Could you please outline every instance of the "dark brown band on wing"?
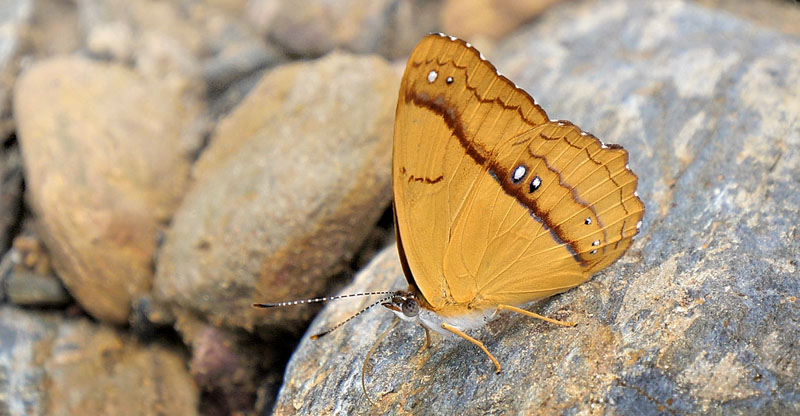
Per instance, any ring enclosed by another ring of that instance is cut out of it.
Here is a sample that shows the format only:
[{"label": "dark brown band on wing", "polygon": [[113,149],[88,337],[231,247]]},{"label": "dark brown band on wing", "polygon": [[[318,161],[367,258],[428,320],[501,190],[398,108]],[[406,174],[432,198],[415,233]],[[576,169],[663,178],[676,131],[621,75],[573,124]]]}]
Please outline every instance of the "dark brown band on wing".
[{"label": "dark brown band on wing", "polygon": [[[549,229],[551,233],[557,237],[557,242],[563,242],[576,261],[585,267],[587,263],[578,255],[580,249],[577,245],[577,241],[571,241],[561,228],[553,226],[546,213],[538,207],[535,200],[522,198],[519,188],[514,187],[507,178],[508,171],[486,155],[490,153],[485,149],[478,149],[475,142],[469,140],[466,135],[463,123],[457,111],[446,103],[444,97],[440,95],[433,99],[426,93],[416,93],[413,89],[407,88],[405,96],[406,102],[412,102],[418,106],[426,108],[442,117],[467,154],[479,165],[483,167],[487,172],[494,172],[503,191],[508,195],[514,198],[525,207]],[[550,169],[560,177],[560,172]]]}]

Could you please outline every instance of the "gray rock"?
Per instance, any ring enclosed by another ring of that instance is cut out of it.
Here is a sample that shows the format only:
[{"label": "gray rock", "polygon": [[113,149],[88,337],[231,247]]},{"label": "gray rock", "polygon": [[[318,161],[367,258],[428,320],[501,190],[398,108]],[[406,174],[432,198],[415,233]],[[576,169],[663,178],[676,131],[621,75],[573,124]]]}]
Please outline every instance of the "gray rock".
[{"label": "gray rock", "polygon": [[[273,66],[285,59],[275,46],[264,44],[255,34],[243,29],[241,22],[233,21],[219,30],[220,33],[209,37],[215,39],[213,56],[203,61],[203,77],[211,94],[224,90],[231,84],[244,78],[258,70]],[[240,23],[237,26],[234,22]]]},{"label": "gray rock", "polygon": [[3,281],[5,293],[10,303],[22,306],[63,306],[69,303],[72,299],[66,291],[58,278],[52,274],[42,275],[23,269],[15,271]]},{"label": "gray rock", "polygon": [[85,34],[86,47],[90,53],[124,63],[133,63],[139,73],[165,78],[190,79],[194,81],[203,81],[212,108],[217,107],[220,96],[229,86],[257,71],[276,64],[285,59],[275,47],[264,42],[259,34],[242,19],[243,3],[166,2],[162,3],[143,0],[128,1],[110,0],[105,2],[87,1],[77,1],[77,7],[81,28]]},{"label": "gray rock", "polygon": [[21,155],[18,146],[14,143],[0,147],[0,250],[7,248],[13,236],[14,227],[20,222],[20,213],[22,206],[22,185],[23,179]]},{"label": "gray rock", "polygon": [[0,306],[0,415],[17,415],[121,414],[126,415],[153,414],[197,414],[199,394],[186,368],[182,354],[171,347],[156,343],[145,345],[113,328],[92,322],[85,318],[65,319],[53,313],[31,312],[8,306]]},{"label": "gray rock", "polygon": [[0,261],[0,299],[5,299],[12,304],[23,306],[40,306],[55,307],[64,306],[70,303],[72,299],[51,267],[50,257],[44,248],[43,243],[36,236],[32,221],[23,221],[20,234],[14,240],[11,248],[2,257]]},{"label": "gray rock", "polygon": [[711,8],[717,8],[746,18],[761,26],[774,30],[797,36],[800,35],[800,27],[797,23],[800,19],[800,7],[797,7],[797,1],[776,0],[760,1],[757,2],[745,0],[694,0],[695,2]]},{"label": "gray rock", "polygon": [[[640,178],[639,192],[648,208],[642,232],[626,256],[579,287],[528,308],[557,319],[578,321],[578,327],[564,328],[506,313],[483,328],[470,332],[494,353],[505,369],[498,375],[483,353],[462,339],[435,339],[431,349],[416,353],[424,338],[422,329],[401,324],[376,348],[366,386],[377,406],[371,407],[360,390],[361,366],[368,349],[393,319],[387,311],[372,311],[318,341],[303,340],[290,362],[274,414],[572,414],[581,413],[662,414],[800,414],[800,314],[798,268],[800,260],[800,181],[800,40],[682,1],[647,2],[615,0],[602,2],[568,2],[544,14],[540,20],[494,50],[496,67],[532,94],[552,118],[566,118],[608,142],[621,144],[630,151],[630,165]],[[391,246],[342,293],[401,288],[405,285]],[[314,334],[343,320],[369,300],[327,306],[307,333]]]},{"label": "gray rock", "polygon": [[7,0],[0,3],[0,140],[4,140],[14,128],[11,107],[11,103],[13,87],[19,68],[20,57],[25,53],[30,46],[30,40],[27,34],[29,30],[33,13],[34,0]]}]

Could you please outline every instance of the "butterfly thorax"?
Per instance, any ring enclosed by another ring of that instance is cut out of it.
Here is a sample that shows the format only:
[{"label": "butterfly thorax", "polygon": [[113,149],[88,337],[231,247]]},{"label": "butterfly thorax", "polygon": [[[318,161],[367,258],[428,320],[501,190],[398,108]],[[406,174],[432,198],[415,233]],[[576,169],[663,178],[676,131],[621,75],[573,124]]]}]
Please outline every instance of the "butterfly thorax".
[{"label": "butterfly thorax", "polygon": [[481,308],[472,308],[464,304],[448,304],[443,307],[434,310],[421,293],[412,285],[408,291],[398,291],[392,299],[382,305],[393,312],[403,320],[416,323],[441,334],[451,333],[442,328],[442,324],[446,323],[461,330],[466,330],[482,326],[496,314],[496,308],[491,307]]}]

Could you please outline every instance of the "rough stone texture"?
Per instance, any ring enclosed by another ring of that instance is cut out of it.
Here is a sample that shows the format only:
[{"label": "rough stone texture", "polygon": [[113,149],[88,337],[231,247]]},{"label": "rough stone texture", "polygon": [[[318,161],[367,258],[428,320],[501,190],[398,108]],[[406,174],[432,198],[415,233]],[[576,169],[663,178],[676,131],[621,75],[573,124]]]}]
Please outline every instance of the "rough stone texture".
[{"label": "rough stone texture", "polygon": [[437,0],[410,0],[406,1],[384,0],[344,0],[338,1],[316,0],[300,0],[289,2],[269,0],[253,0],[249,7],[248,17],[255,26],[287,54],[308,57],[316,57],[338,48],[357,53],[377,53],[389,58],[405,57],[423,35],[438,28],[441,2]]},{"label": "rough stone texture", "polygon": [[250,307],[251,303],[320,295],[329,283],[329,279],[363,242],[390,199],[390,167],[391,141],[398,73],[382,59],[334,54],[318,61],[283,66],[269,73],[230,116],[221,121],[209,146],[192,170],[196,181],[175,218],[159,256],[154,292],[157,299],[201,316],[214,324],[250,328],[254,325],[266,325],[299,331],[310,317],[311,310],[284,309],[268,314]]},{"label": "rough stone texture", "polygon": [[144,78],[118,65],[93,62],[79,58],[58,58],[38,63],[21,77],[16,87],[14,108],[18,126],[18,137],[24,158],[28,199],[37,217],[40,235],[53,258],[54,268],[81,305],[98,319],[119,323],[126,323],[132,297],[149,290],[152,280],[152,257],[155,250],[156,234],[178,204],[188,179],[190,150],[183,145],[197,141],[196,118],[203,106],[184,84]]},{"label": "rough stone texture", "polygon": [[182,354],[169,347],[158,344],[145,345],[114,329],[91,322],[86,318],[64,319],[52,313],[30,312],[7,306],[0,306],[0,415],[54,415],[99,414],[135,415],[148,414],[174,414],[189,415],[197,413],[199,394],[185,366]]},{"label": "rough stone texture", "polygon": [[[567,118],[609,142],[622,144],[631,152],[630,166],[640,176],[639,191],[648,208],[642,232],[626,256],[582,286],[531,307],[544,315],[579,322],[576,328],[564,328],[506,313],[482,329],[471,331],[501,362],[505,371],[499,374],[481,351],[462,339],[435,340],[432,349],[416,354],[424,338],[422,329],[401,324],[376,348],[366,385],[376,405],[371,408],[360,390],[361,365],[368,349],[393,319],[387,311],[373,311],[318,341],[303,340],[288,367],[274,414],[572,414],[576,413],[655,414],[800,414],[800,313],[798,269],[800,258],[800,181],[800,40],[682,1],[647,2],[614,0],[595,2],[567,2],[544,14],[542,19],[495,50],[495,65],[534,95],[552,118]],[[393,247],[391,246],[343,293],[404,287]],[[369,301],[329,305],[309,329],[309,334],[329,328]]]},{"label": "rough stone texture", "polygon": [[778,30],[795,36],[800,35],[800,27],[797,23],[800,19],[800,9],[796,0],[761,0],[757,1],[745,0],[693,0],[707,7],[712,7],[744,17],[766,28],[773,30]]}]

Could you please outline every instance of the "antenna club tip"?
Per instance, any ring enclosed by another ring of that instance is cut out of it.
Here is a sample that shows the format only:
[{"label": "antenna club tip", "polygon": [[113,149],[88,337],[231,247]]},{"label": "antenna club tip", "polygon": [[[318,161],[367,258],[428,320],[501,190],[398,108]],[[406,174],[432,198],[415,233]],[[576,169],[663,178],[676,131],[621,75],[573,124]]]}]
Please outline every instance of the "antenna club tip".
[{"label": "antenna club tip", "polygon": [[273,306],[272,304],[258,303],[254,303],[253,302],[252,307],[259,308],[269,308]]},{"label": "antenna club tip", "polygon": [[323,334],[314,334],[316,335],[311,335],[310,338],[312,340],[316,340]]}]

